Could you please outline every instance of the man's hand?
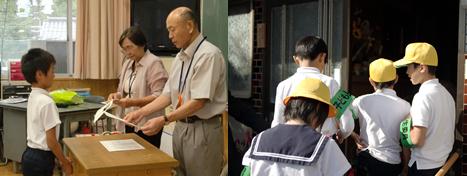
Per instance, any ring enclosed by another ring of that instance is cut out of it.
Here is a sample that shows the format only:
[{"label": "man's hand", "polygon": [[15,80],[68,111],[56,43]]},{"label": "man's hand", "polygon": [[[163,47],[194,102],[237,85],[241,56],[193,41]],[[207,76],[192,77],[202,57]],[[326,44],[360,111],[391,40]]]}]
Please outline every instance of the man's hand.
[{"label": "man's hand", "polygon": [[131,106],[130,100],[131,102],[130,98],[123,98],[121,99],[117,99],[113,101],[115,102],[112,102],[123,108],[126,108]]},{"label": "man's hand", "polygon": [[67,159],[65,160],[60,163],[62,167],[63,170],[67,176],[69,176],[73,174],[73,167],[70,159],[69,158],[65,158]]},{"label": "man's hand", "polygon": [[130,123],[136,124],[140,122],[143,117],[144,116],[140,110],[136,110],[136,111],[131,112],[126,115],[126,116],[122,119]]},{"label": "man's hand", "polygon": [[143,133],[149,136],[154,135],[161,131],[163,129],[165,122],[164,118],[163,116],[159,116],[159,117],[148,120],[143,126],[140,130],[142,130]]}]

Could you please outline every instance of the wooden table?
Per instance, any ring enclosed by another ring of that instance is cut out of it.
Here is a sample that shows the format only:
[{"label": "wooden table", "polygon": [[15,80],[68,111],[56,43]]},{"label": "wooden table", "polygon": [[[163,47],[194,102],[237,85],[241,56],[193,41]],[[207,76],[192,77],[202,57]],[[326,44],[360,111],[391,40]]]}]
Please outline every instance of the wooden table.
[{"label": "wooden table", "polygon": [[[172,174],[171,170],[178,166],[178,161],[163,152],[140,137],[133,133],[129,134],[112,135],[100,136],[86,137],[64,138],[63,140],[65,145],[68,149],[69,153],[68,154],[73,161],[74,175],[105,176],[114,176],[155,175],[171,176]],[[133,139],[146,149],[140,150],[122,151],[110,152],[98,141],[109,140],[121,140],[124,139]]]}]

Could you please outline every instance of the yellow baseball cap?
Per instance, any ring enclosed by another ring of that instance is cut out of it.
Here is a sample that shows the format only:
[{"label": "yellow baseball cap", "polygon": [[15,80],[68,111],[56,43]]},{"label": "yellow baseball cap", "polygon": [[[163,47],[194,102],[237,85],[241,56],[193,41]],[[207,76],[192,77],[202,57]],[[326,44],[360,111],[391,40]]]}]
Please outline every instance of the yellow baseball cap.
[{"label": "yellow baseball cap", "polygon": [[401,67],[405,66],[409,64],[414,63],[422,64],[432,66],[437,66],[438,64],[438,58],[437,53],[435,49],[431,44],[425,43],[412,43],[408,45],[407,45],[404,58],[394,62],[394,66],[398,68]]},{"label": "yellow baseball cap", "polygon": [[393,62],[390,60],[382,58],[380,58],[370,63],[369,69],[370,79],[376,82],[381,82],[379,83],[391,81],[396,79],[396,69],[393,65]]},{"label": "yellow baseball cap", "polygon": [[329,89],[321,80],[313,78],[307,78],[303,80],[295,87],[295,88],[291,94],[285,98],[283,102],[286,106],[290,99],[290,98],[299,97],[301,97],[313,99],[325,103],[329,105],[329,108],[328,117],[334,117],[336,114],[336,110],[334,106],[330,103],[330,93]]}]

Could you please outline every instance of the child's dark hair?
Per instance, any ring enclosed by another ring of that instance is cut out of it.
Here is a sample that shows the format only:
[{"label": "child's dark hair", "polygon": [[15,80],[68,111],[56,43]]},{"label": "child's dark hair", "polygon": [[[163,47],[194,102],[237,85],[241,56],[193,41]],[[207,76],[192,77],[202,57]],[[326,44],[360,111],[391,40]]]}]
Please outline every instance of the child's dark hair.
[{"label": "child's dark hair", "polygon": [[312,120],[312,118],[316,118],[318,119],[316,124],[314,125],[319,126],[321,126],[327,118],[329,110],[329,105],[317,100],[301,97],[294,97],[289,100],[285,108],[284,114],[286,122],[287,121],[295,119],[299,119],[303,121],[307,124],[311,124]]},{"label": "child's dark hair", "polygon": [[[428,73],[433,76],[436,76],[436,70],[437,66],[433,66],[427,65],[428,69]],[[417,68],[422,65],[418,63],[410,63],[415,67],[413,68]]]},{"label": "child's dark hair", "polygon": [[22,56],[21,62],[21,66],[22,72],[27,82],[31,83],[29,84],[37,83],[36,76],[36,71],[40,71],[46,75],[51,66],[55,64],[56,62],[54,56],[48,52],[42,49],[38,48],[32,48],[34,49],[30,49],[27,53]]},{"label": "child's dark hair", "polygon": [[379,89],[390,88],[390,87],[395,85],[396,81],[395,79],[390,81],[384,82],[375,82],[375,85],[377,89]]},{"label": "child's dark hair", "polygon": [[[328,49],[326,44],[323,39],[313,36],[306,36],[298,41],[295,46],[295,49],[294,56],[297,56],[303,59],[311,60],[311,61],[315,60],[320,53],[324,53],[326,54],[328,53]],[[326,55],[325,59],[325,63],[327,63],[328,62],[327,55]]]}]

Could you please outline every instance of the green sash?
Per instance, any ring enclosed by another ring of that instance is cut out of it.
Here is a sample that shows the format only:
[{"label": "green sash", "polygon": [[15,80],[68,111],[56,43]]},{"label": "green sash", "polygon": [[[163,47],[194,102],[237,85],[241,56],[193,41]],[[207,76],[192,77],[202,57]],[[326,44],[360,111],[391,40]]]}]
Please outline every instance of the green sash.
[{"label": "green sash", "polygon": [[241,173],[241,176],[250,176],[250,167],[249,166],[245,166]]},{"label": "green sash", "polygon": [[[336,119],[338,120],[340,119],[342,115],[349,106],[351,103],[355,98],[354,96],[347,92],[341,89],[340,89],[331,100],[331,102],[335,107],[337,110]],[[350,108],[351,111],[354,119],[356,118],[355,114],[354,113]]]},{"label": "green sash", "polygon": [[403,120],[400,125],[400,134],[402,145],[407,148],[411,148],[415,147],[411,140],[410,133],[412,125],[412,120],[410,116],[410,114],[407,119]]}]

